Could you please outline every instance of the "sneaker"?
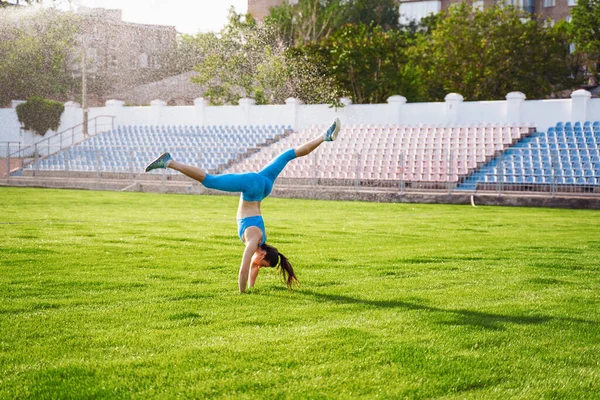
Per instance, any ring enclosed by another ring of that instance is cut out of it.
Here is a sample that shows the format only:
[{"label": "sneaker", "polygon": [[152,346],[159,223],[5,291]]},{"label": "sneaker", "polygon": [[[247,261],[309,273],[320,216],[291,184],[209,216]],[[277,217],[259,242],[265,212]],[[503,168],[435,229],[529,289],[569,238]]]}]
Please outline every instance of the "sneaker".
[{"label": "sneaker", "polygon": [[171,156],[168,152],[165,152],[152,162],[146,167],[145,171],[148,172],[155,169],[165,168],[169,167],[168,166],[171,162],[173,160]]},{"label": "sneaker", "polygon": [[340,129],[341,125],[339,118],[336,118],[332,125],[330,126],[324,134],[324,140],[327,141],[333,141],[336,139]]}]

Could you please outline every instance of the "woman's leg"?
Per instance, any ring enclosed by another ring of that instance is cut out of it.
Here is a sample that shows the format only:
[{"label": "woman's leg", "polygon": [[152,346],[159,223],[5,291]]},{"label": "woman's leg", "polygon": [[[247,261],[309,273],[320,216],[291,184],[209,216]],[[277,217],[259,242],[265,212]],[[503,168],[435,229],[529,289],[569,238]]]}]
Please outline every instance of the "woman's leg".
[{"label": "woman's leg", "polygon": [[[261,170],[260,174],[268,176],[273,182],[288,162],[297,157],[301,157],[307,155],[316,149],[319,145],[325,141],[322,135],[300,146],[293,149],[293,155],[289,150],[281,155]],[[243,191],[244,187],[242,179],[235,179],[242,174],[229,174],[225,175],[219,175],[211,176],[209,186],[206,187],[214,188],[212,181],[216,179],[218,187],[215,189],[229,191]],[[168,168],[174,169],[195,180],[204,183],[207,173],[203,170],[197,167],[191,166],[173,160],[169,163]]]},{"label": "woman's leg", "polygon": [[201,183],[203,182],[207,175],[205,171],[197,167],[191,166],[172,160],[167,167],[176,170],[191,178],[200,182]]},{"label": "woman's leg", "polygon": [[197,167],[184,164],[172,159],[170,153],[164,153],[145,168],[147,172],[154,169],[165,168],[170,168],[180,172],[189,177],[201,183],[207,188],[230,192],[243,192],[245,200],[252,201],[258,201],[261,199],[255,199],[258,195],[255,193],[260,193],[264,191],[264,183],[262,179],[258,179],[257,174],[253,173],[226,174],[220,175],[211,175],[202,169]]},{"label": "woman's leg", "polygon": [[319,145],[325,141],[334,141],[337,137],[339,131],[341,127],[341,124],[339,118],[336,118],[332,125],[320,136],[294,149],[296,157],[301,157],[307,155],[317,148]]},{"label": "woman's leg", "polygon": [[325,140],[322,135],[310,141],[305,143],[298,147],[294,148],[294,150],[296,157],[300,157],[305,156],[309,154],[316,149],[319,145],[325,141]]},{"label": "woman's leg", "polygon": [[278,176],[285,167],[287,163],[295,158],[308,155],[318,147],[325,141],[334,141],[340,128],[340,122],[337,118],[332,125],[321,135],[295,148],[285,151],[272,161],[259,172],[260,175],[264,176],[270,180],[272,185]]}]

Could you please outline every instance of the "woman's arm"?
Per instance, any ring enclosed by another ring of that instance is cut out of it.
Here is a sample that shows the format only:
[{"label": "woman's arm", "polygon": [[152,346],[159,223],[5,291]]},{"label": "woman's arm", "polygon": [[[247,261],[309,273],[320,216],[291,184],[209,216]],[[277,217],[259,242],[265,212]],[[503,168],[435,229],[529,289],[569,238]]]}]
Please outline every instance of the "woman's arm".
[{"label": "woman's arm", "polygon": [[[252,257],[256,251],[262,238],[262,233],[260,229],[256,227],[248,227],[244,233],[245,243],[245,247],[240,268],[238,279],[238,284],[240,292],[244,293],[248,285],[248,281],[252,268]],[[254,274],[254,279],[251,279],[251,286],[252,286],[256,277]]]},{"label": "woman's arm", "polygon": [[239,272],[238,281],[239,289],[241,293],[245,292],[251,268],[251,260],[253,255],[257,248],[257,242],[250,241],[246,241],[246,247],[245,247]]},{"label": "woman's arm", "polygon": [[254,286],[255,284],[256,279],[259,272],[260,268],[258,265],[252,264],[251,267],[249,278],[248,287],[250,288]]}]

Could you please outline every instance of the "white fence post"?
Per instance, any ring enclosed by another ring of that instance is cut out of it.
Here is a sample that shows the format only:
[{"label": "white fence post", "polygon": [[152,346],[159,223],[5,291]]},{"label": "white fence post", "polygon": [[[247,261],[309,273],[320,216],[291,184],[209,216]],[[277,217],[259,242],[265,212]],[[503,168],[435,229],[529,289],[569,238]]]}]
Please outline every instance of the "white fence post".
[{"label": "white fence post", "polygon": [[251,125],[250,117],[251,109],[256,103],[254,99],[250,98],[241,98],[239,101],[239,106],[241,109],[243,114],[245,125]]},{"label": "white fence post", "polygon": [[511,92],[506,95],[506,123],[521,123],[521,106],[526,97],[522,92],[514,91],[516,92]]},{"label": "white fence post", "polygon": [[405,97],[399,95],[395,95],[388,98],[387,101],[389,124],[402,124],[402,107],[406,104],[407,100]]},{"label": "white fence post", "polygon": [[195,110],[196,112],[196,116],[198,121],[201,126],[207,125],[206,116],[206,110],[209,105],[208,101],[203,98],[196,98],[194,101]]},{"label": "white fence post", "polygon": [[287,124],[290,125],[293,130],[297,130],[298,126],[298,109],[302,102],[301,100],[294,98],[289,98],[285,100],[288,116],[288,120],[291,121]]},{"label": "white fence post", "polygon": [[587,109],[588,103],[591,97],[591,93],[589,91],[582,89],[574,91],[571,95],[571,121],[575,122],[578,121],[587,121]]},{"label": "white fence post", "polygon": [[451,93],[445,96],[445,111],[446,123],[455,123],[459,122],[459,118],[460,104],[464,101],[464,97],[462,95],[455,93]]}]

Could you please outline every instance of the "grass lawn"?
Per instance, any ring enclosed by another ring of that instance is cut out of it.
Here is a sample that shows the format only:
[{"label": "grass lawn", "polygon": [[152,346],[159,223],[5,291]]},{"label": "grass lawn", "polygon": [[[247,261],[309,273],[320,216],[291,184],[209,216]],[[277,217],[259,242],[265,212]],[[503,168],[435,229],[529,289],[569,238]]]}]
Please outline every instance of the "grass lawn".
[{"label": "grass lawn", "polygon": [[237,275],[243,247],[236,234],[236,196],[203,196],[0,188],[0,398],[236,398],[349,399],[353,398],[470,399],[600,399],[600,212],[586,210],[398,204],[267,199],[262,206],[270,242],[289,257],[302,284],[297,291],[288,291],[275,273],[263,270],[249,294],[238,294]]}]

